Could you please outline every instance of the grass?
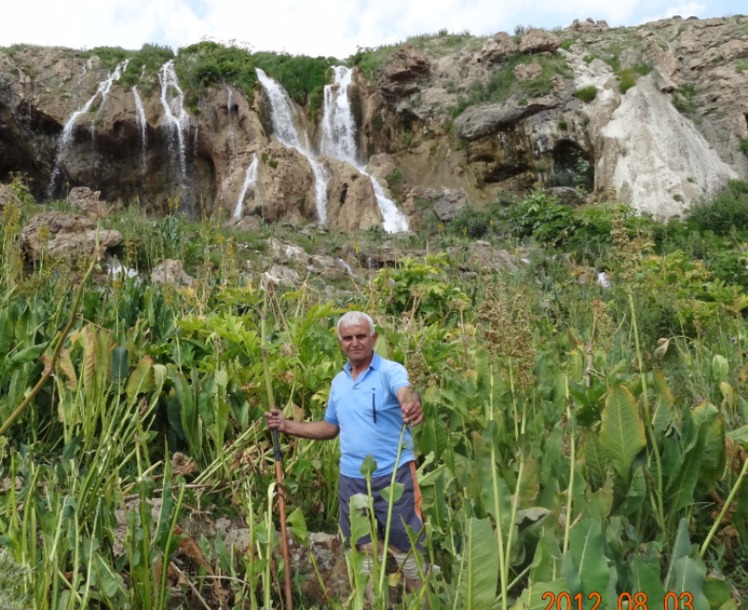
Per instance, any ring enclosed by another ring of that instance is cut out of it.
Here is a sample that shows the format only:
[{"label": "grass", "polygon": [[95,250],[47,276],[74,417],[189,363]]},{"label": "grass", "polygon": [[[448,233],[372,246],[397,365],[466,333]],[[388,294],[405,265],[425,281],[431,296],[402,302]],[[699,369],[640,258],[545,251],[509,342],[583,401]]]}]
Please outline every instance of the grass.
[{"label": "grass", "polygon": [[589,103],[595,99],[597,95],[598,91],[597,86],[592,85],[581,88],[575,91],[573,95],[578,99],[586,103]]},{"label": "grass", "polygon": [[621,94],[625,94],[627,90],[636,85],[636,82],[640,76],[648,74],[651,70],[651,65],[641,63],[637,63],[632,66],[617,69],[616,73],[619,79],[619,90]]},{"label": "grass", "polygon": [[[546,56],[542,55],[528,56],[517,53],[508,58],[504,64],[492,73],[487,84],[475,83],[471,89],[462,96],[458,103],[451,111],[453,117],[459,116],[465,109],[471,106],[488,102],[499,102],[504,101],[514,94],[519,95],[526,99],[530,97],[540,97],[548,94],[553,90],[554,84],[553,78],[558,75],[568,78],[572,78],[572,73],[565,60],[559,55]],[[524,81],[518,81],[514,75],[514,69],[519,65],[538,62],[542,68],[542,72],[535,78]]]}]

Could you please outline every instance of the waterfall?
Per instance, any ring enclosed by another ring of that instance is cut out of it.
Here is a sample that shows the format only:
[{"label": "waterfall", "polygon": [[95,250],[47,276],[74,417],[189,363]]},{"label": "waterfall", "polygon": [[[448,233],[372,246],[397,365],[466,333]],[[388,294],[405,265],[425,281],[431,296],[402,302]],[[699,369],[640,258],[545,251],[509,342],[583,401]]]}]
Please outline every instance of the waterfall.
[{"label": "waterfall", "polygon": [[253,154],[251,163],[250,164],[246,171],[243,185],[236,204],[233,216],[236,219],[240,219],[243,214],[243,210],[244,200],[249,189],[254,186],[257,178],[258,162],[257,154]]},{"label": "waterfall", "polygon": [[227,96],[228,132],[228,139],[230,152],[233,158],[235,147],[235,138],[233,120],[233,107],[234,103],[233,98],[233,91],[230,86],[226,86]]},{"label": "waterfall", "polygon": [[259,68],[256,68],[257,75],[271,105],[271,118],[275,136],[284,146],[295,149],[309,160],[315,179],[315,201],[319,224],[327,224],[327,174],[321,163],[310,150],[305,132],[300,131],[298,115],[292,102],[285,90],[275,81]]},{"label": "waterfall", "polygon": [[56,183],[62,170],[62,160],[69,150],[72,142],[74,127],[79,117],[87,113],[96,99],[101,97],[100,109],[106,100],[113,83],[120,78],[122,71],[127,67],[127,60],[118,64],[113,71],[109,72],[106,79],[100,82],[94,95],[86,101],[83,107],[73,112],[64,126],[57,147],[56,156],[47,191],[48,198],[53,198],[56,190]]},{"label": "waterfall", "polygon": [[337,65],[334,69],[334,84],[324,86],[324,101],[321,150],[323,154],[339,159],[346,160],[355,166],[359,166],[356,159],[357,154],[355,138],[355,124],[348,100],[347,90],[352,78],[352,70]]},{"label": "waterfall", "polygon": [[140,131],[141,149],[141,159],[144,173],[146,168],[147,133],[147,122],[142,101],[137,89],[137,86],[133,86],[132,90],[135,104],[137,125]]},{"label": "waterfall", "polygon": [[176,148],[181,181],[186,180],[186,152],[185,133],[189,126],[189,117],[183,106],[184,94],[178,83],[173,60],[169,60],[162,67],[159,73],[159,80],[161,88],[160,100],[164,111],[164,124],[170,139],[170,148]]},{"label": "waterfall", "polygon": [[365,167],[357,163],[357,148],[355,138],[355,122],[351,109],[347,91],[352,79],[352,69],[339,66],[334,68],[334,83],[324,87],[324,108],[322,126],[322,153],[338,159],[347,161],[370,179],[374,190],[378,206],[383,217],[383,229],[390,234],[409,230],[407,219],[398,209],[395,203],[386,196],[384,189],[377,179],[366,171]]}]

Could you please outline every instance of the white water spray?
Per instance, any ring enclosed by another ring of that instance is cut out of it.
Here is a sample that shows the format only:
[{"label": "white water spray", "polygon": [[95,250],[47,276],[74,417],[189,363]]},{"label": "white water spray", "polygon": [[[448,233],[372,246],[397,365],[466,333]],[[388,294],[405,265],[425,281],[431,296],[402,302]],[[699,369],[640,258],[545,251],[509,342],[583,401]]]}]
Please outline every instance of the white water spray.
[{"label": "white water spray", "polygon": [[306,134],[299,129],[299,118],[294,106],[286,91],[260,68],[256,68],[258,78],[266,93],[271,106],[271,117],[275,136],[284,146],[295,149],[309,160],[315,179],[315,202],[319,223],[323,225],[327,224],[327,174],[324,168],[317,158],[310,151]]},{"label": "white water spray", "polygon": [[88,112],[96,99],[101,98],[99,108],[101,108],[106,100],[113,83],[119,79],[123,71],[127,65],[127,60],[118,64],[112,72],[109,72],[106,79],[100,82],[94,95],[79,109],[72,113],[72,114],[64,126],[58,143],[55,161],[47,191],[47,194],[50,199],[54,196],[56,185],[58,179],[62,168],[62,160],[69,150],[71,143],[76,122],[80,117]]},{"label": "white water spray", "polygon": [[355,123],[347,92],[352,79],[352,69],[339,66],[334,68],[334,83],[324,87],[324,109],[322,127],[322,153],[350,163],[370,179],[383,220],[383,227],[386,232],[391,233],[403,232],[409,229],[406,216],[401,213],[393,201],[387,197],[382,186],[376,178],[368,173],[365,168],[357,162],[357,149],[355,137]]},{"label": "white water spray", "polygon": [[160,99],[164,112],[164,123],[170,138],[170,147],[175,147],[180,171],[180,176],[183,181],[186,177],[186,152],[185,133],[189,127],[189,116],[183,106],[184,94],[178,83],[173,60],[169,60],[162,67],[159,73],[159,79],[161,87]]},{"label": "white water spray", "polygon": [[133,86],[132,90],[136,111],[136,115],[137,125],[140,133],[141,149],[141,155],[143,167],[145,170],[145,159],[147,147],[147,122],[143,105],[142,100],[137,90],[137,86]]},{"label": "white water spray", "polygon": [[250,164],[246,171],[243,185],[238,199],[235,208],[233,216],[235,219],[239,219],[243,216],[244,200],[249,189],[254,187],[257,178],[258,162],[257,154],[253,154],[251,163]]}]

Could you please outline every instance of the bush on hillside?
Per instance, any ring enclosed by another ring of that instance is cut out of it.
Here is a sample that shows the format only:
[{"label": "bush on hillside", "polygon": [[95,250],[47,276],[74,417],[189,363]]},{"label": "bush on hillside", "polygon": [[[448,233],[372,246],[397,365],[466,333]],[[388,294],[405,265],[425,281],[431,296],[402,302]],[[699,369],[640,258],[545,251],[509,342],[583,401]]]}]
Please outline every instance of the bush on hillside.
[{"label": "bush on hillside", "polygon": [[724,234],[733,231],[740,235],[748,235],[748,183],[738,180],[731,180],[727,187],[717,194],[709,201],[704,200],[693,205],[688,211],[686,219],[689,228],[698,231],[711,231],[718,234]]},{"label": "bush on hillside", "polygon": [[579,227],[579,222],[573,208],[558,203],[557,199],[540,190],[536,190],[511,209],[509,215],[512,233],[518,238],[523,239],[531,238],[538,242],[555,247],[558,247],[567,242]]}]

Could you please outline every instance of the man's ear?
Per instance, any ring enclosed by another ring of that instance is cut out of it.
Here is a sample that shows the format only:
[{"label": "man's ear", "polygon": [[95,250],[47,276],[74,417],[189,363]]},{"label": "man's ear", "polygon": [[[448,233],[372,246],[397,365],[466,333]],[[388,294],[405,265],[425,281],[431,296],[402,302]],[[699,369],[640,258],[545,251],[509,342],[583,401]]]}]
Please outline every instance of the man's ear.
[{"label": "man's ear", "polygon": [[376,343],[377,340],[379,335],[377,335],[379,334],[375,331],[372,336],[373,338],[374,343]]}]

